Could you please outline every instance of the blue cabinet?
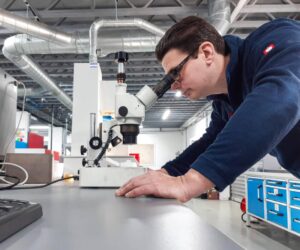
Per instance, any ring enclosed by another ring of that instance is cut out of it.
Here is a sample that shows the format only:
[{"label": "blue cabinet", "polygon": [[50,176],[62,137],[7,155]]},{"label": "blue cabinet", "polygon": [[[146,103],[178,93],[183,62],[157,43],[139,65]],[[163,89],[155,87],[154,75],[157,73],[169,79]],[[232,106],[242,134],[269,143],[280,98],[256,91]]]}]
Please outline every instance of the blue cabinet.
[{"label": "blue cabinet", "polygon": [[293,230],[295,232],[300,234],[300,209],[292,208],[291,209],[291,230]]},{"label": "blue cabinet", "polygon": [[246,175],[247,193],[247,226],[250,226],[250,216],[256,217],[299,236],[300,236],[300,180],[295,179],[295,177],[287,174],[279,175],[264,173],[249,174]]},{"label": "blue cabinet", "polygon": [[263,180],[259,179],[251,178],[249,178],[247,182],[248,189],[247,192],[248,195],[247,200],[248,208],[248,212],[261,218],[264,218],[264,199],[263,184]]},{"label": "blue cabinet", "polygon": [[292,206],[296,206],[300,208],[300,192],[298,191],[290,191],[290,205]]},{"label": "blue cabinet", "polygon": [[267,220],[268,220],[281,226],[287,228],[288,224],[287,213],[287,207],[283,205],[271,202],[267,202]]},{"label": "blue cabinet", "polygon": [[300,191],[300,182],[295,182],[291,181],[290,184],[290,189],[296,190]]},{"label": "blue cabinet", "polygon": [[266,187],[266,198],[270,200],[279,202],[283,203],[287,203],[287,190],[285,189],[281,189],[274,187]]}]

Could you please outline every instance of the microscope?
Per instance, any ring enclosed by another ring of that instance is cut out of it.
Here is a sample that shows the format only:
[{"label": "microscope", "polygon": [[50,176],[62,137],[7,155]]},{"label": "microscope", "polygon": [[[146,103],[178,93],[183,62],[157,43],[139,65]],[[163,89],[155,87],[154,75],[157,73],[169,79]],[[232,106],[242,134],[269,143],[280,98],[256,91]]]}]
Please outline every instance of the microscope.
[{"label": "microscope", "polygon": [[128,54],[125,52],[116,52],[115,59],[118,64],[117,83],[115,97],[115,115],[114,119],[102,122],[97,132],[96,125],[96,114],[90,114],[90,138],[87,147],[82,145],[80,151],[82,155],[86,155],[82,161],[82,166],[79,171],[80,177],[80,187],[118,187],[122,185],[131,178],[145,173],[148,169],[141,167],[130,167],[110,166],[112,161],[107,157],[105,157],[106,150],[108,149],[109,145],[116,146],[122,142],[124,144],[136,144],[139,131],[139,126],[145,118],[145,113],[158,99],[162,97],[167,90],[169,90],[172,84],[180,72],[180,69],[175,69],[163,77],[164,78],[152,88],[146,85],[135,95],[127,93],[126,77],[124,65],[128,60]]}]

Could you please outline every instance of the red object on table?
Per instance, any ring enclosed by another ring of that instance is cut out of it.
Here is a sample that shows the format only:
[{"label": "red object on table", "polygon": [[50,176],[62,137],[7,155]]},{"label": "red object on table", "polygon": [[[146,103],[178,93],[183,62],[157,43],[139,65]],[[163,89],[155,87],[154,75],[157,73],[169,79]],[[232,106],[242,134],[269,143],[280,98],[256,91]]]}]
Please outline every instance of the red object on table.
[{"label": "red object on table", "polygon": [[59,156],[60,158],[59,152],[56,151],[46,150],[45,153],[50,155],[51,153],[53,155],[53,159],[56,161],[59,161]]},{"label": "red object on table", "polygon": [[129,155],[134,157],[139,164],[140,162],[140,154],[138,153],[130,153]]},{"label": "red object on table", "polygon": [[30,132],[28,134],[28,148],[44,148],[44,137],[34,133]]}]

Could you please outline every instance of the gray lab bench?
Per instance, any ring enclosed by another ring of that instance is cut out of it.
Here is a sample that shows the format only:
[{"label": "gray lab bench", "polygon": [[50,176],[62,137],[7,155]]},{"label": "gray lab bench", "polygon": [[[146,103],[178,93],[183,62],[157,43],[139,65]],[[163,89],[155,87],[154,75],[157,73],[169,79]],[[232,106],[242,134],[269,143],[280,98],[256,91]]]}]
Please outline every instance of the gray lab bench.
[{"label": "gray lab bench", "polygon": [[88,250],[92,249],[115,250],[177,250],[197,250],[201,249],[208,250],[218,249],[223,250],[227,249],[234,250],[242,248],[215,228],[205,222],[191,210],[175,200],[144,197],[134,199],[114,197],[114,189],[81,189],[75,184],[62,184],[40,189],[1,191],[0,198],[11,198],[35,201],[41,204],[43,209],[43,217],[11,237],[0,243],[0,249],[15,250],[46,250],[50,249],[61,250]]}]

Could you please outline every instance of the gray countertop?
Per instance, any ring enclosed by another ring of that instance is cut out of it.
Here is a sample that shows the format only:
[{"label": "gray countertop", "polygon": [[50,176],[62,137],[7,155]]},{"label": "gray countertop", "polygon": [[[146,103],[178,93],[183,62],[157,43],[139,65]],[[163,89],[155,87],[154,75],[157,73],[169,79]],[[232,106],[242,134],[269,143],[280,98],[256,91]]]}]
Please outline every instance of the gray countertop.
[{"label": "gray countertop", "polygon": [[227,249],[243,249],[215,228],[205,222],[191,210],[175,200],[144,197],[133,199],[115,197],[113,189],[83,189],[74,184],[63,185],[56,185],[41,189],[1,191],[0,198],[10,198],[34,201],[40,203],[43,209],[43,217],[11,237],[0,243],[0,250],[45,250],[49,249],[62,250],[85,250],[94,249],[115,250],[119,249],[126,250],[169,250],[218,249],[222,250]]}]

